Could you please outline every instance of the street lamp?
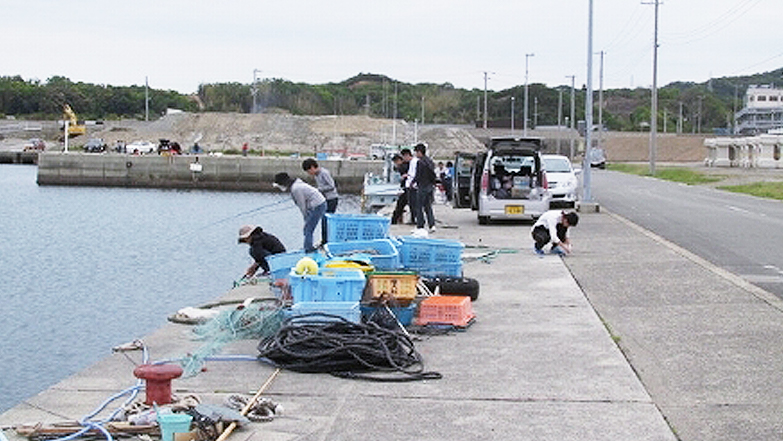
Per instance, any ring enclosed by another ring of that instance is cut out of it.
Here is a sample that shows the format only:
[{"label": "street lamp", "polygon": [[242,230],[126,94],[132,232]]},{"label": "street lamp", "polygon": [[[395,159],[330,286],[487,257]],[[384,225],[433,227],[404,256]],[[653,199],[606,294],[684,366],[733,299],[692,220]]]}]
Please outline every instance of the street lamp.
[{"label": "street lamp", "polygon": [[524,102],[524,108],[523,135],[527,138],[528,122],[528,66],[530,57],[534,56],[533,52],[525,55],[525,62],[526,66],[525,73],[525,79]]},{"label": "street lamp", "polygon": [[515,110],[514,106],[515,102],[515,98],[513,95],[511,98],[511,129],[512,135],[514,134],[515,124]]}]

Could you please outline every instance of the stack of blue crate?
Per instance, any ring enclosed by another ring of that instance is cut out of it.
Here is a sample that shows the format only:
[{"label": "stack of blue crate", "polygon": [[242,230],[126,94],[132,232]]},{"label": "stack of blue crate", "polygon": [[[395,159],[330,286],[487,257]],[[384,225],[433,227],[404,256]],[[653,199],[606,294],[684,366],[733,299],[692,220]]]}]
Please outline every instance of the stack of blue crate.
[{"label": "stack of blue crate", "polygon": [[[355,269],[321,268],[318,275],[297,275],[293,270],[289,276],[291,293],[293,302],[290,310],[292,316],[296,316],[314,313],[321,313],[340,317],[351,322],[359,323],[361,319],[360,303],[363,293],[366,281],[364,274],[361,270]],[[322,320],[330,320],[329,317],[324,316]]]}]

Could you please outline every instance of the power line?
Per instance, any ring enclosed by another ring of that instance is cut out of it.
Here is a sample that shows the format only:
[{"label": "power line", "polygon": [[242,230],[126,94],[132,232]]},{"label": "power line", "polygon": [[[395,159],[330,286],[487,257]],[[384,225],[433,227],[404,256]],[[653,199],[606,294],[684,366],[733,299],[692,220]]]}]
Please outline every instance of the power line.
[{"label": "power line", "polygon": [[731,8],[713,20],[697,28],[683,32],[678,32],[670,33],[668,37],[672,39],[665,42],[670,45],[683,45],[688,44],[705,39],[721,31],[738,20],[762,1],[760,0],[743,0],[741,3]]}]

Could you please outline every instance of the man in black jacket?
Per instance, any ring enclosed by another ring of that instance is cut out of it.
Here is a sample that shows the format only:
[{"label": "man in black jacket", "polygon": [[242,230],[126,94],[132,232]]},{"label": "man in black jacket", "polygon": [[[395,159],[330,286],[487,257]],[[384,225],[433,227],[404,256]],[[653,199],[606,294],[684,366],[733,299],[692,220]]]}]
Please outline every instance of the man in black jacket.
[{"label": "man in black jacket", "polygon": [[239,233],[238,243],[246,243],[250,245],[249,252],[254,261],[247,270],[244,277],[249,278],[254,276],[260,266],[263,270],[262,276],[269,275],[270,268],[266,260],[267,256],[274,254],[282,253],[286,251],[285,247],[278,238],[271,234],[264,232],[262,228],[254,225],[245,225],[240,228]]},{"label": "man in black jacket", "polygon": [[435,232],[435,221],[432,207],[434,186],[436,178],[435,169],[435,165],[432,159],[426,155],[426,146],[420,143],[415,146],[414,150],[417,157],[415,174],[413,180],[416,190],[416,202],[415,207],[416,213],[415,217],[418,230],[423,230],[425,226],[425,214],[430,233]]},{"label": "man in black jacket", "polygon": [[[409,199],[409,192],[405,185],[410,161],[412,157],[412,152],[406,148],[401,151],[402,154],[395,154],[392,159],[395,169],[400,175],[401,179],[400,183],[401,191],[397,199],[395,209],[392,215],[391,224],[398,224],[403,223],[403,214],[407,205],[411,205]],[[415,224],[413,212],[411,208],[410,219],[411,217],[410,224]]]}]

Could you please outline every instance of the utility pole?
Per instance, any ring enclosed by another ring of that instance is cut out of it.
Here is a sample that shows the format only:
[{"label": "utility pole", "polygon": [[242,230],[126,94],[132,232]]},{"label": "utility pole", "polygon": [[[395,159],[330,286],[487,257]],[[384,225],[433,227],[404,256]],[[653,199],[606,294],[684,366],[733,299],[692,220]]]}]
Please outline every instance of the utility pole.
[{"label": "utility pole", "polygon": [[511,98],[511,132],[512,136],[514,135],[515,125],[515,106],[514,108],[515,102],[515,98],[513,95]]},{"label": "utility pole", "polygon": [[397,87],[398,85],[396,80],[394,83],[394,95],[393,118],[393,130],[392,145],[397,146],[396,133],[396,128],[397,106]]},{"label": "utility pole", "polygon": [[704,97],[703,95],[699,95],[698,97],[699,103],[698,112],[697,129],[697,133],[701,133],[702,112],[702,101]]},{"label": "utility pole", "polygon": [[483,127],[486,131],[487,127],[487,119],[488,115],[487,110],[487,88],[488,72],[484,71],[484,104],[483,123]]},{"label": "utility pole", "polygon": [[558,136],[557,153],[561,155],[561,144],[562,138],[561,134],[562,126],[562,112],[563,96],[563,92],[562,88],[558,88],[558,111],[557,115],[558,127]]},{"label": "utility pole", "polygon": [[423,126],[424,122],[424,101],[425,99],[423,95],[421,98],[421,123]]},{"label": "utility pole", "polygon": [[574,138],[573,134],[575,126],[575,91],[574,87],[575,79],[575,75],[565,76],[571,79],[571,91],[570,118],[570,131],[569,135],[570,141],[570,154],[569,158],[573,160],[574,154]]},{"label": "utility pole", "polygon": [[653,74],[652,97],[651,111],[650,134],[650,174],[655,176],[655,168],[657,145],[657,109],[658,105],[657,100],[658,96],[657,83],[657,69],[658,47],[658,26],[659,8],[660,0],[655,0],[651,3],[642,3],[645,4],[652,4],[655,6],[654,11],[654,33],[653,56]]},{"label": "utility pole", "polygon": [[530,57],[534,56],[534,53],[525,54],[525,78],[524,101],[524,107],[523,136],[527,138],[528,132],[528,66]]},{"label": "utility pole", "polygon": [[253,100],[253,107],[250,113],[257,113],[258,111],[257,99],[258,89],[258,81],[257,74],[262,71],[258,69],[253,69],[253,84],[251,88],[251,92]]},{"label": "utility pole", "polygon": [[600,51],[600,58],[599,81],[599,95],[598,118],[599,133],[598,136],[598,147],[603,149],[603,133],[604,129],[603,124],[603,105],[604,107],[603,95],[604,63],[604,59],[605,51]]},{"label": "utility pole", "polygon": [[737,134],[736,108],[737,103],[738,89],[738,85],[734,83],[734,94],[733,103],[732,124],[732,132],[733,134]]},{"label": "utility pole", "polygon": [[587,202],[592,202],[591,187],[591,164],[590,162],[592,146],[593,118],[593,89],[592,82],[593,60],[593,0],[589,0],[588,27],[587,67],[587,90],[585,104],[585,150],[583,162],[583,200]]},{"label": "utility pole", "polygon": [[679,111],[677,127],[677,133],[678,135],[682,134],[683,128],[683,103],[681,100],[679,103]]},{"label": "utility pole", "polygon": [[537,96],[535,97],[534,98],[534,110],[533,125],[533,129],[537,128],[538,122],[538,100]]},{"label": "utility pole", "polygon": [[[145,77],[145,121],[149,121],[149,92],[148,81],[148,77]],[[67,137],[67,131],[66,133],[66,139]]]},{"label": "utility pole", "polygon": [[663,111],[663,133],[667,133],[667,123],[668,115],[667,108],[664,108]]}]

